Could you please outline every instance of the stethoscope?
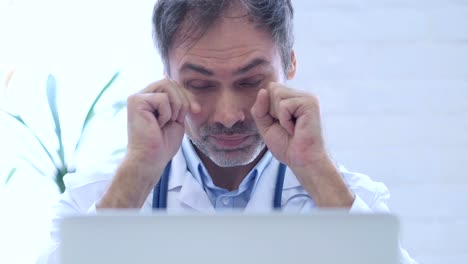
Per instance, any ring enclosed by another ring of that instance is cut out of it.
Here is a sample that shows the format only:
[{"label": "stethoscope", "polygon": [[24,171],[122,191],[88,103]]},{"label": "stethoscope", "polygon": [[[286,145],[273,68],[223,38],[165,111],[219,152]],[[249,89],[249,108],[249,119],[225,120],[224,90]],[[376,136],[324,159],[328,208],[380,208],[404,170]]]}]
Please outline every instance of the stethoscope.
[{"label": "stethoscope", "polygon": [[[152,204],[153,209],[167,209],[167,198],[168,190],[169,176],[171,168],[171,160],[166,166],[162,175],[159,181],[153,190],[153,206]],[[281,205],[282,193],[286,169],[286,165],[280,163],[277,177],[274,195],[273,202],[273,209],[280,209]]]}]

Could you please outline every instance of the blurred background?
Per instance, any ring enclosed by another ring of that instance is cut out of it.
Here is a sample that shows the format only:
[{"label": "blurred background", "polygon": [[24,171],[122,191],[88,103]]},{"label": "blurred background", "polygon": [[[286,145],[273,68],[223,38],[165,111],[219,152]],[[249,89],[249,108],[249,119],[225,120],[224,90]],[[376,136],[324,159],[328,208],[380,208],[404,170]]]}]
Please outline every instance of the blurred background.
[{"label": "blurred background", "polygon": [[[402,245],[422,264],[468,263],[468,70],[468,0],[388,0],[382,1],[360,0],[294,0],[298,74],[288,86],[309,91],[319,96],[328,147],[334,158],[349,169],[367,174],[388,186],[392,194],[389,207],[402,218]],[[55,0],[0,0],[0,263],[33,263],[47,243],[52,206],[58,199],[61,191],[60,176],[66,172],[83,169],[122,151],[126,144],[125,100],[128,95],[143,88],[149,83],[162,77],[162,66],[152,43],[151,18],[154,0],[127,1]]]}]

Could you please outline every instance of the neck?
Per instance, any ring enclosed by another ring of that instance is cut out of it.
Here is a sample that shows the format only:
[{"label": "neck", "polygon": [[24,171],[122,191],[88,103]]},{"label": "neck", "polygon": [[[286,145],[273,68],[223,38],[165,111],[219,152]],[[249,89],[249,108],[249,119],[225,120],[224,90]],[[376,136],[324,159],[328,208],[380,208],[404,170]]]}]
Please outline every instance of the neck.
[{"label": "neck", "polygon": [[266,148],[251,162],[248,164],[239,166],[227,167],[221,167],[216,164],[208,157],[194,146],[196,151],[211,177],[215,186],[226,189],[230,191],[238,189],[240,184],[247,175],[255,166],[260,160],[266,152]]}]

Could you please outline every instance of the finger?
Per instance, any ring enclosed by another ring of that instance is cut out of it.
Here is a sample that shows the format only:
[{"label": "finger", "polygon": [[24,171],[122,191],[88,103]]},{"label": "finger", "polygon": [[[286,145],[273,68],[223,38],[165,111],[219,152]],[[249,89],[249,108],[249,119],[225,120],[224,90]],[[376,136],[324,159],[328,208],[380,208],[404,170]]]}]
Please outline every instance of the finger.
[{"label": "finger", "polygon": [[274,119],[270,114],[270,96],[267,90],[263,89],[262,89],[258,92],[256,100],[251,110],[252,115],[257,126],[260,132],[263,134],[265,129],[272,125],[274,121]]},{"label": "finger", "polygon": [[286,98],[301,97],[305,95],[307,95],[308,94],[304,92],[299,90],[293,89],[283,85],[284,84],[274,82],[270,82],[272,83],[269,83],[268,88],[275,91],[275,96],[285,99]]},{"label": "finger", "polygon": [[166,78],[166,79],[161,80],[151,84],[147,87],[143,89],[141,93],[166,93],[168,96],[169,102],[171,106],[172,113],[171,120],[175,121],[178,118],[179,112],[182,106],[182,100],[179,95],[179,94],[176,89],[177,89],[177,85],[172,81],[171,80]]},{"label": "finger", "polygon": [[[167,89],[167,87],[178,87],[177,92],[181,92],[180,94],[185,95],[178,98],[186,98],[189,103],[189,111],[196,114],[201,112],[201,107],[192,94],[188,91],[181,85],[174,80],[169,78],[165,78],[165,79],[155,82],[149,85],[139,93],[149,93],[164,92],[168,91],[169,95],[171,95],[171,89]],[[184,113],[179,111],[175,111],[178,105],[171,105],[174,111],[174,112],[178,112],[176,118],[179,122],[183,122]],[[169,98],[171,99],[174,97],[170,96]]]},{"label": "finger", "polygon": [[156,118],[158,123],[161,128],[163,127],[170,121],[173,114],[172,109],[169,102],[168,95],[164,93],[154,93],[150,94],[144,94],[140,95],[144,101],[142,106],[142,110],[145,110],[152,113]]},{"label": "finger", "polygon": [[164,79],[151,83],[146,87],[137,93],[140,93],[138,94],[154,93],[159,91],[166,81],[166,79]]},{"label": "finger", "polygon": [[[193,94],[176,81],[172,79],[171,80],[178,89],[177,90],[183,99],[188,105],[187,114],[189,110],[192,113],[196,114],[201,112],[201,107],[200,105]],[[186,113],[182,116],[185,117]],[[182,120],[180,121],[183,121],[183,117]]]},{"label": "finger", "polygon": [[280,124],[290,135],[294,135],[296,116],[297,109],[301,106],[300,102],[300,98],[288,98],[290,99],[285,99],[281,100],[278,104],[277,112],[278,118]]},{"label": "finger", "polygon": [[184,91],[184,88],[175,81],[174,80],[170,80],[172,86],[178,95],[181,101],[181,107],[178,113],[176,120],[178,123],[183,124],[185,119],[185,117],[190,109],[190,103],[189,99],[187,95]]},{"label": "finger", "polygon": [[270,113],[274,118],[278,118],[278,114],[279,110],[278,110],[280,102],[285,99],[294,98],[298,98],[304,96],[304,94],[295,90],[289,88],[277,83],[270,83],[269,87],[268,87],[270,98]]},{"label": "finger", "polygon": [[181,124],[184,124],[185,119],[186,115],[190,112],[196,114],[200,112],[201,112],[201,107],[193,95],[186,89],[177,82],[175,80],[171,80],[177,89],[175,90],[179,93],[181,100],[182,98],[182,104],[183,106],[181,110],[178,115],[177,122]]},{"label": "finger", "polygon": [[165,90],[169,97],[170,102],[172,111],[173,111],[171,119],[174,121],[176,121],[183,110],[184,104],[184,99],[182,95],[179,92],[178,84],[170,80],[168,80],[167,88]]},{"label": "finger", "polygon": [[269,109],[269,114],[273,117],[277,119],[278,118],[277,114],[280,100],[282,99],[280,92],[280,90],[275,84],[271,84],[268,89],[269,93],[268,92],[270,102]]},{"label": "finger", "polygon": [[180,91],[185,95],[185,97],[189,103],[189,111],[192,113],[196,114],[201,112],[201,106],[196,99],[196,97],[189,91],[182,86],[179,87],[181,87]]}]

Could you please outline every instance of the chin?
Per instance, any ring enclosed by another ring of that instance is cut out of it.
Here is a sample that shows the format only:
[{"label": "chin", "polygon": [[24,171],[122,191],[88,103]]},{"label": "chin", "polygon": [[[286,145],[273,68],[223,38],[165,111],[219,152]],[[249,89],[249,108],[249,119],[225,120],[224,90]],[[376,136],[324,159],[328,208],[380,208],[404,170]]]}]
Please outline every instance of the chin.
[{"label": "chin", "polygon": [[215,163],[217,166],[224,167],[234,167],[247,165],[251,163],[261,154],[264,147],[263,143],[258,145],[254,145],[247,148],[235,150],[210,150],[206,152],[203,151],[205,155],[209,157],[211,161]]},{"label": "chin", "polygon": [[221,148],[211,142],[207,139],[196,139],[189,136],[189,138],[197,151],[199,155],[201,154],[206,157],[219,167],[231,167],[242,166],[247,165],[251,163],[261,154],[265,147],[265,145],[263,141],[259,135],[253,137],[249,143],[245,142],[249,145],[240,146],[237,148]]}]

